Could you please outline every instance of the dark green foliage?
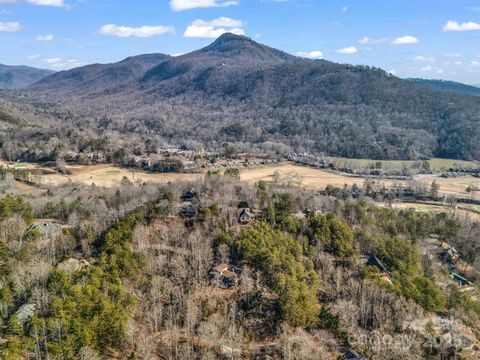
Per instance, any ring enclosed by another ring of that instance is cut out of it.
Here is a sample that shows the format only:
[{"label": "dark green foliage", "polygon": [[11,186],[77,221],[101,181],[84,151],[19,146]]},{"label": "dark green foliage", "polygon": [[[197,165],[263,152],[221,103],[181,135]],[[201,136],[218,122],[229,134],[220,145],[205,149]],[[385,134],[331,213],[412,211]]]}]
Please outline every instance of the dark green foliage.
[{"label": "dark green foliage", "polygon": [[353,255],[355,251],[354,250],[353,236],[350,226],[343,220],[332,214],[326,216],[322,215],[311,216],[308,221],[308,227],[307,234],[309,241],[309,245],[315,249],[320,243],[326,250],[339,257],[348,257]]},{"label": "dark green foliage", "polygon": [[[104,234],[98,239],[97,244],[99,255],[95,264],[83,272],[76,273],[71,276],[57,270],[53,271],[50,275],[48,285],[51,296],[49,311],[45,314],[40,314],[34,317],[30,326],[32,338],[35,332],[45,331],[46,341],[50,355],[67,359],[77,359],[79,350],[83,347],[88,347],[104,354],[108,349],[119,348],[124,342],[126,335],[126,325],[131,307],[135,302],[135,298],[127,294],[124,284],[124,279],[136,280],[140,275],[140,270],[143,266],[144,258],[142,254],[136,253],[131,250],[133,232],[137,225],[149,222],[158,215],[158,208],[152,203],[147,203],[119,220]],[[80,229],[73,229],[71,233],[75,236]],[[89,236],[89,228],[83,234]]]},{"label": "dark green foliage", "polygon": [[23,198],[19,196],[13,196],[9,195],[0,199],[0,219],[4,219],[13,215],[14,214],[18,214],[22,216],[27,224],[31,224],[33,221],[33,216],[31,208],[29,204],[23,200]]},{"label": "dark green foliage", "polygon": [[[248,262],[254,267],[264,272],[272,289],[279,295],[279,300],[284,320],[293,326],[311,327],[316,325],[318,313],[318,301],[317,297],[318,285],[318,278],[311,263],[302,260],[302,247],[292,236],[273,229],[265,223],[256,223],[250,227],[241,231],[238,237],[233,242],[233,247],[242,259]],[[222,239],[229,244],[228,236]]]},{"label": "dark green foliage", "polygon": [[342,329],[342,326],[340,320],[340,316],[337,314],[333,314],[329,308],[325,306],[322,306],[319,316],[319,323],[320,327],[328,329],[332,331],[334,335],[341,339],[344,346],[350,346],[350,339],[349,335],[346,331]]},{"label": "dark green foliage", "polygon": [[[264,219],[270,224],[274,225],[280,229],[292,232],[295,232],[298,225],[298,221],[294,218],[293,213],[295,209],[295,200],[290,193],[274,193],[271,200],[270,205],[265,208],[263,214]],[[259,189],[261,198],[262,196],[262,191],[266,191],[263,187],[265,184],[259,183]]]}]

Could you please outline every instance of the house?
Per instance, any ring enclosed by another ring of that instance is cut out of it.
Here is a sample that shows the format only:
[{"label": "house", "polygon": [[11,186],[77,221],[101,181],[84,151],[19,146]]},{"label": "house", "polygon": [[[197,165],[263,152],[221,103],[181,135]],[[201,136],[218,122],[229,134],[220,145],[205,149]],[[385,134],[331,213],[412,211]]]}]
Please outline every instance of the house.
[{"label": "house", "polygon": [[79,260],[72,258],[70,258],[57,265],[57,268],[62,271],[67,272],[65,273],[71,274],[75,272],[80,271],[90,266],[90,263],[86,260],[85,259]]},{"label": "house", "polygon": [[367,261],[367,265],[376,267],[383,273],[388,273],[388,271],[386,267],[381,261],[380,259],[379,259],[375,256],[371,256]]},{"label": "house", "polygon": [[36,309],[36,304],[23,304],[15,314],[17,318],[21,324],[25,324],[27,322],[32,318],[34,313]]},{"label": "house", "polygon": [[27,236],[32,239],[39,239],[46,240],[46,239],[50,240],[62,233],[63,225],[49,221],[46,222],[43,222],[34,224],[29,228],[27,232]]},{"label": "house", "polygon": [[456,264],[460,259],[459,252],[454,247],[449,244],[445,242],[441,242],[440,247],[441,248],[441,252],[440,256],[444,261],[452,264]]},{"label": "house", "polygon": [[303,211],[303,212],[307,217],[320,215],[324,213],[319,209],[317,208],[305,208]]},{"label": "house", "polygon": [[180,208],[179,215],[186,218],[193,218],[196,216],[198,208],[192,204],[190,203],[186,203]]},{"label": "house", "polygon": [[239,276],[241,273],[241,269],[232,265],[227,264],[223,263],[218,265],[213,268],[210,274],[210,280],[218,281],[221,287],[228,288],[233,287],[237,285],[239,280]]},{"label": "house", "polygon": [[472,282],[458,274],[453,272],[451,273],[450,274],[450,278],[456,283],[461,286],[469,286],[473,285]]},{"label": "house", "polygon": [[390,284],[392,284],[392,280],[390,274],[388,270],[381,260],[379,259],[375,256],[371,256],[367,261],[366,265],[376,267],[380,272],[380,278],[386,282]]},{"label": "house", "polygon": [[238,215],[239,223],[242,224],[247,224],[251,222],[255,219],[255,215],[247,208],[243,208],[239,210],[239,217]]},{"label": "house", "polygon": [[185,201],[192,201],[197,194],[193,188],[185,192],[181,197],[182,200]]},{"label": "house", "polygon": [[367,360],[367,357],[353,350],[349,350],[351,351],[348,351],[341,356],[340,359],[345,360]]}]

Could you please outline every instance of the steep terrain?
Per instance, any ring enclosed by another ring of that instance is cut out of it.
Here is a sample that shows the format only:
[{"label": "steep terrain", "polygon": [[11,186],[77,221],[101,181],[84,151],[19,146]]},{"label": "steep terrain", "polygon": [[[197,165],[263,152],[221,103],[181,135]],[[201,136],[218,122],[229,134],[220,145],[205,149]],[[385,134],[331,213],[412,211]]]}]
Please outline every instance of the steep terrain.
[{"label": "steep terrain", "polygon": [[247,37],[230,34],[224,34],[212,44],[202,49],[178,57],[170,58],[161,55],[146,65],[139,57],[108,65],[94,65],[53,75],[36,84],[21,95],[26,95],[25,101],[41,104],[43,110],[57,116],[62,113],[61,121],[80,127],[95,128],[101,119],[108,118],[106,130],[159,136],[165,143],[194,141],[210,148],[218,148],[227,141],[243,148],[264,150],[265,148],[282,153],[305,151],[350,157],[364,157],[382,159],[414,159],[434,156],[464,159],[480,159],[480,125],[480,104],[477,97],[439,90],[411,81],[402,80],[376,68],[338,64],[326,61],[302,59],[257,43]]},{"label": "steep terrain", "polygon": [[170,56],[162,54],[147,54],[127,58],[120,62],[109,64],[94,64],[57,73],[43,79],[31,86],[32,90],[56,93],[60,92],[64,95],[78,96],[80,94],[85,94],[108,90],[114,91],[119,86],[125,87],[128,83],[139,79],[144,75],[146,71],[162,62]]},{"label": "steep terrain", "polygon": [[0,64],[0,89],[20,89],[25,88],[47,76],[55,72],[50,70],[41,69],[25,66],[12,66],[4,65]]}]

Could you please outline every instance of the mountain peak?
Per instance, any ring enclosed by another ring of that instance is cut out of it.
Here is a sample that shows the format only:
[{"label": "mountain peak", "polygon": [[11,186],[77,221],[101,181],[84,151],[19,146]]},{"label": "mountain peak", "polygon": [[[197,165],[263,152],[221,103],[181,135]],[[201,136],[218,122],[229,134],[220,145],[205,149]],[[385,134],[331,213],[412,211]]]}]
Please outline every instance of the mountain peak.
[{"label": "mountain peak", "polygon": [[264,61],[279,61],[292,60],[294,57],[282,51],[258,43],[246,36],[229,33],[224,33],[210,45],[199,51],[204,53],[221,55],[227,57],[235,56],[250,57],[248,58]]}]

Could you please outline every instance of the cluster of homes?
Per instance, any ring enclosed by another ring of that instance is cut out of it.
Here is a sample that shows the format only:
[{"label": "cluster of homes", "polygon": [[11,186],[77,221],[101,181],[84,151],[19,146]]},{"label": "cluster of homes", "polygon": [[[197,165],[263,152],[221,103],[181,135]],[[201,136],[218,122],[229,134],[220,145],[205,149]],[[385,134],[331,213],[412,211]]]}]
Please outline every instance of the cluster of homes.
[{"label": "cluster of homes", "polygon": [[327,160],[322,157],[319,157],[309,153],[292,153],[287,156],[287,160],[300,164],[310,166],[318,168],[326,169],[330,168],[331,169],[335,168],[334,164]]},{"label": "cluster of homes", "polygon": [[474,177],[479,177],[480,179],[480,164],[478,168],[451,168],[447,171],[441,174],[440,176],[444,178],[457,178],[455,177],[470,175]]},{"label": "cluster of homes", "polygon": [[63,155],[63,159],[68,162],[84,164],[93,163],[104,163],[106,160],[104,153],[100,152],[91,152],[85,153],[81,152],[79,153],[72,151],[68,151],[64,154]]},{"label": "cluster of homes", "polygon": [[208,169],[232,168],[251,168],[260,166],[271,165],[279,164],[279,160],[275,159],[244,159],[246,160],[240,159],[238,160],[230,159],[224,161],[206,162],[202,164],[202,167]]}]

